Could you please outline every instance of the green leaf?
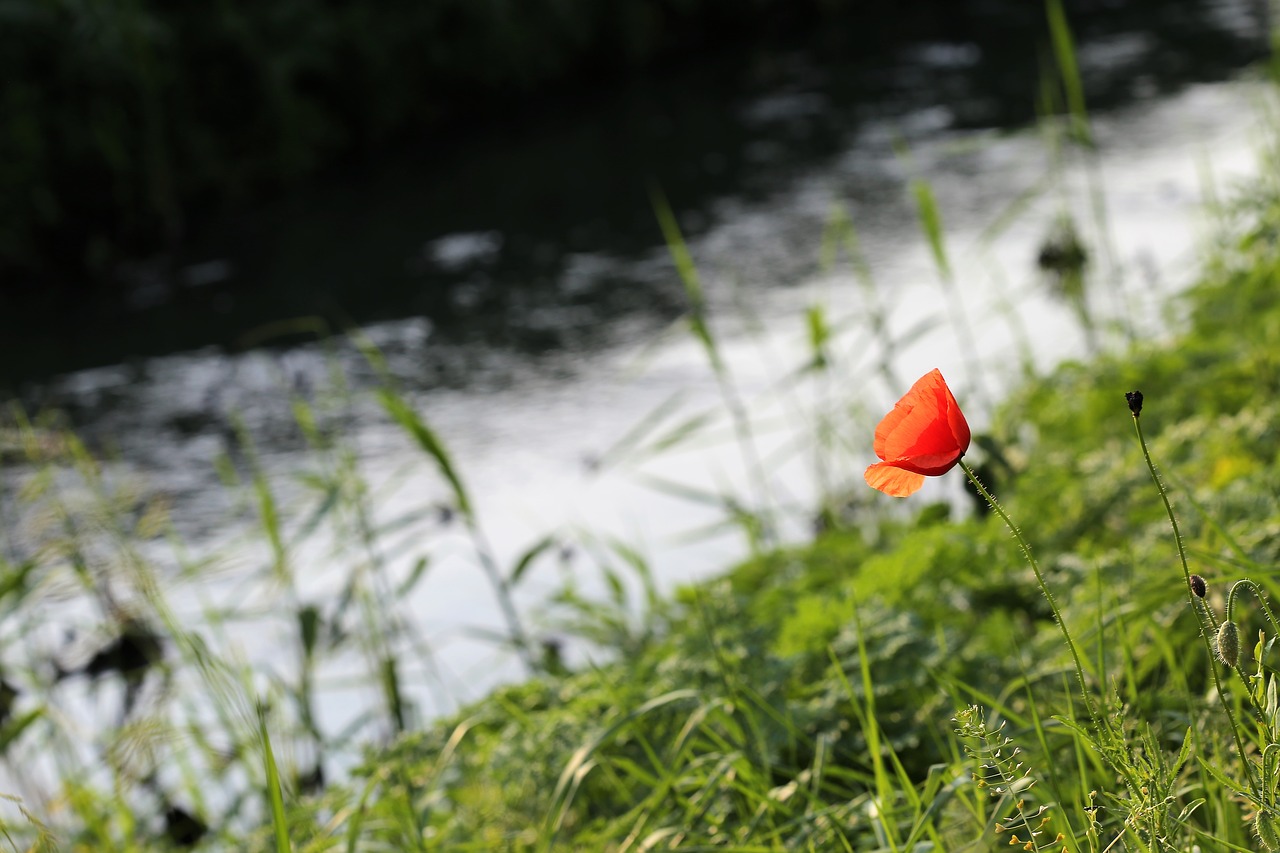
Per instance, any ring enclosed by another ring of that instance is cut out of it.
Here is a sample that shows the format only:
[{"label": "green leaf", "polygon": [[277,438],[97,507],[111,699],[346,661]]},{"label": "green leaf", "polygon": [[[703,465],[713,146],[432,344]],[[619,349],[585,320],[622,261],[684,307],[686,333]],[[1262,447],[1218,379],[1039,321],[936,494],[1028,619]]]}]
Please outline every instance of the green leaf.
[{"label": "green leaf", "polygon": [[44,708],[40,707],[31,710],[9,722],[0,732],[0,754],[4,754],[12,743],[33,723],[44,716]]},{"label": "green leaf", "polygon": [[397,587],[397,597],[404,597],[415,588],[425,574],[426,570],[430,564],[429,556],[422,556],[415,563],[409,574],[403,582]]},{"label": "green leaf", "polygon": [[508,587],[513,587],[517,584],[539,556],[555,545],[557,540],[554,535],[548,534],[537,541],[518,558],[509,575],[507,581]]},{"label": "green leaf", "polygon": [[266,777],[268,799],[274,830],[275,848],[278,853],[288,853],[292,850],[284,804],[281,780],[270,739],[265,709],[259,702],[258,709],[259,733]]},{"label": "green leaf", "polygon": [[1047,0],[1046,9],[1055,58],[1066,90],[1068,107],[1072,116],[1074,133],[1078,141],[1089,146],[1093,145],[1082,83],[1076,59],[1073,37],[1060,0]]},{"label": "green leaf", "polygon": [[445,447],[435,433],[408,404],[402,397],[389,388],[384,387],[377,390],[377,398],[393,420],[399,424],[434,461],[442,475],[450,485],[457,508],[470,523],[474,520],[472,504],[467,491]]},{"label": "green leaf", "polygon": [[678,274],[684,286],[690,309],[688,320],[691,331],[704,347],[713,368],[718,373],[722,373],[723,366],[715,340],[706,321],[706,307],[705,296],[697,270],[674,215],[664,196],[656,190],[651,193],[654,210]]},{"label": "green leaf", "polygon": [[931,186],[923,179],[912,179],[911,188],[916,201],[921,225],[929,243],[934,260],[944,278],[950,278],[951,272],[946,252],[941,217]]}]

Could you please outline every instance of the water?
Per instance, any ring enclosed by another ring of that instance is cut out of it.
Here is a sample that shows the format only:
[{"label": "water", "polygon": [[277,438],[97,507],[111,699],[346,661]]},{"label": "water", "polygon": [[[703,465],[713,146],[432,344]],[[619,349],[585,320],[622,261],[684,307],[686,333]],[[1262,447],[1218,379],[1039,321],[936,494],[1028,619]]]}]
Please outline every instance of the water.
[{"label": "water", "polygon": [[[1035,117],[1040,68],[1049,60],[1043,8],[1020,0],[940,4],[936,14],[837,21],[810,33],[673,60],[670,72],[596,90],[588,86],[508,112],[488,127],[446,129],[258,208],[203,221],[181,256],[138,263],[126,301],[86,290],[73,299],[0,315],[0,334],[11,345],[0,367],[0,389],[72,371],[212,347],[236,351],[265,342],[298,342],[270,325],[294,317],[320,315],[335,325],[429,317],[434,338],[416,380],[423,386],[473,384],[479,356],[462,357],[439,344],[477,344],[521,357],[619,342],[618,319],[638,320],[630,331],[645,334],[683,309],[682,295],[663,265],[644,266],[659,239],[648,194],[655,185],[665,192],[689,233],[700,236],[743,207],[761,209],[815,170],[832,172],[842,198],[866,209],[901,201],[901,172],[885,155],[897,134],[910,143],[947,133],[1027,126]],[[1266,52],[1265,4],[1251,0],[1123,0],[1105,3],[1069,3],[1089,106],[1097,110],[1178,91],[1188,84],[1221,79]],[[811,251],[776,251],[765,274],[744,276],[744,284],[796,281],[814,268]]]},{"label": "water", "polygon": [[[490,139],[481,150],[446,150],[443,165],[409,158],[337,184],[314,188],[250,219],[226,223],[186,263],[180,285],[139,284],[131,331],[155,330],[183,301],[208,312],[216,343],[193,333],[159,335],[175,351],[141,356],[26,382],[25,398],[62,407],[95,445],[111,452],[110,477],[138,479],[167,499],[187,547],[214,560],[206,575],[175,584],[175,606],[197,624],[206,607],[249,605],[255,617],[224,640],[250,658],[280,666],[260,637],[292,626],[262,575],[269,556],[240,538],[253,513],[217,482],[210,460],[234,447],[241,422],[294,518],[310,494],[293,476],[315,462],[294,424],[285,391],[323,403],[336,369],[355,391],[332,402],[327,423],[356,449],[382,520],[418,513],[388,565],[401,577],[419,554],[431,555],[428,575],[403,605],[434,653],[402,675],[423,716],[445,712],[522,673],[518,662],[483,635],[503,627],[468,538],[433,508],[450,497],[435,469],[366,395],[375,374],[350,344],[260,325],[351,298],[355,318],[455,458],[494,551],[503,566],[548,532],[579,545],[536,562],[517,592],[527,615],[570,579],[585,596],[606,594],[598,566],[609,536],[626,542],[650,560],[661,590],[719,572],[747,552],[740,531],[720,528],[725,509],[669,493],[662,483],[762,502],[703,350],[678,321],[685,300],[649,208],[647,179],[655,175],[677,211],[703,278],[721,351],[753,416],[756,446],[782,541],[806,536],[819,483],[867,499],[859,490],[874,421],[916,376],[941,365],[979,429],[991,401],[1020,376],[1028,355],[1038,369],[1085,352],[1089,343],[1069,308],[1053,297],[1033,259],[1060,210],[1072,211],[1090,243],[1097,282],[1090,299],[1105,343],[1161,334],[1166,296],[1190,282],[1199,239],[1209,231],[1202,204],[1206,167],[1222,187],[1251,171],[1257,86],[1244,80],[1193,83],[1158,70],[1172,36],[1106,31],[1080,45],[1087,86],[1099,93],[1094,119],[1101,155],[1092,174],[1075,154],[1061,181],[1027,200],[996,234],[986,229],[1050,172],[1049,153],[1035,128],[1005,124],[1008,80],[984,65],[984,42],[926,40],[898,48],[878,80],[850,74],[800,51],[778,55],[752,86],[732,88],[727,111],[707,110],[707,94],[642,90],[602,116],[559,115],[509,141]],[[865,332],[841,337],[840,373],[825,387],[789,378],[806,356],[804,311],[813,304],[857,330],[869,304],[847,261],[822,267],[822,237],[839,205],[855,223],[894,335],[928,323],[928,333],[897,348],[893,366],[903,383],[888,388]],[[935,266],[918,228],[906,182],[926,176],[937,195],[965,318],[980,340],[980,370],[970,371]],[[647,457],[614,458],[608,450],[650,413],[676,402],[666,424],[705,410],[714,418],[696,441]],[[337,732],[374,701],[352,653],[322,671],[322,726]],[[322,601],[344,582],[346,565],[328,559],[334,542],[320,540],[294,556],[303,600]],[[65,655],[64,630],[85,621],[91,608],[60,604],[27,648]],[[806,438],[830,406],[839,417],[838,447],[817,466]],[[1100,244],[1089,175],[1105,193],[1110,262]],[[1220,3],[1205,6],[1245,31],[1252,5]],[[957,481],[929,482],[924,498],[956,498]],[[534,621],[535,635],[555,639],[558,628]],[[154,558],[173,560],[167,546],[153,545]],[[469,200],[453,219],[449,199]],[[310,297],[281,308],[290,291]],[[704,72],[723,84],[722,66]],[[571,646],[575,662],[591,649]]]}]

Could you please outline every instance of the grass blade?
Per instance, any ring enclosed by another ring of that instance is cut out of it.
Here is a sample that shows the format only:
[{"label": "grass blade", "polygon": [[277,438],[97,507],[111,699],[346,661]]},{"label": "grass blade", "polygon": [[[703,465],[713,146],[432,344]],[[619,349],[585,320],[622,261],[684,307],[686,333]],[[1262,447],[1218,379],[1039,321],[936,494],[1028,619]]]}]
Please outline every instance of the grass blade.
[{"label": "grass blade", "polygon": [[652,194],[652,203],[675,267],[684,287],[690,307],[689,320],[691,331],[703,346],[715,371],[720,374],[723,366],[716,344],[706,320],[706,301],[696,267],[671,208],[663,195],[655,190]]},{"label": "grass blade", "polygon": [[1078,142],[1089,147],[1093,146],[1083,88],[1076,57],[1073,37],[1060,0],[1046,0],[1046,11],[1054,53],[1066,92],[1068,108],[1072,118],[1073,132]]},{"label": "grass blade", "polygon": [[416,442],[433,460],[451,488],[458,510],[469,519],[473,519],[473,507],[467,491],[446,449],[436,434],[409,405],[401,395],[385,386],[377,390],[377,397],[384,409]]},{"label": "grass blade", "polygon": [[951,279],[951,270],[946,251],[940,212],[931,187],[927,182],[921,179],[912,179],[911,190],[916,202],[921,225],[927,238],[935,262],[944,278]]},{"label": "grass blade", "polygon": [[279,853],[290,853],[291,847],[283,798],[283,793],[279,771],[274,755],[267,724],[265,708],[259,703],[258,712],[260,737],[266,776],[268,800],[274,829],[275,850]]}]

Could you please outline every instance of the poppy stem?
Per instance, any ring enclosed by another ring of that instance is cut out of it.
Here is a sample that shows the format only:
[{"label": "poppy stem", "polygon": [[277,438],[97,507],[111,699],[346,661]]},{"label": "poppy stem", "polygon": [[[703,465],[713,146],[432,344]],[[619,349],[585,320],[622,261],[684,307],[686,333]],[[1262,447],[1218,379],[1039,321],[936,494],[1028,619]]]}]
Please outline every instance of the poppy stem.
[{"label": "poppy stem", "polygon": [[1034,573],[1039,586],[1049,605],[1055,620],[1063,635],[1071,655],[1079,688],[1090,717],[1096,725],[1101,725],[1103,721],[1097,708],[1087,689],[1083,666],[1078,648],[1066,625],[1064,618],[1055,598],[1047,584],[1042,570],[1027,541],[1018,527],[1014,523],[994,496],[979,479],[969,464],[962,458],[958,463],[974,487],[1001,519],[1013,535]]},{"label": "poppy stem", "polygon": [[1226,696],[1215,662],[1213,643],[1210,638],[1216,634],[1216,628],[1209,619],[1205,608],[1201,606],[1193,590],[1190,571],[1182,536],[1166,490],[1150,454],[1141,425],[1141,398],[1139,394],[1137,409],[1130,405],[1137,438],[1149,471],[1159,493],[1170,521],[1181,566],[1184,573],[1184,584],[1192,610],[1196,613],[1200,628],[1200,634],[1208,656],[1208,667],[1219,699],[1230,724],[1240,759],[1249,777],[1250,786],[1256,789],[1252,766],[1247,760],[1245,748],[1234,712]]}]

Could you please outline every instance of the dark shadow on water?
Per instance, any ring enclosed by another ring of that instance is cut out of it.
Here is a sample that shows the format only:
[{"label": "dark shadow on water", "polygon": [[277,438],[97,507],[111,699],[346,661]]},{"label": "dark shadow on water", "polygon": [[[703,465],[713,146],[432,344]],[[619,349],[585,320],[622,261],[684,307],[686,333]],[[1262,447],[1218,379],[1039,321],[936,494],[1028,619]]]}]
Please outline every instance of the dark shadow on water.
[{"label": "dark shadow on water", "polygon": [[[682,310],[680,287],[667,265],[649,198],[660,187],[691,236],[713,226],[725,206],[767,206],[769,197],[847,152],[866,128],[883,126],[908,136],[966,129],[1017,127],[1033,121],[1038,75],[1049,54],[1042,4],[1021,0],[925,4],[911,20],[856,19],[770,44],[742,45],[683,63],[669,72],[601,88],[586,86],[513,110],[509,120],[419,141],[254,210],[207,222],[181,258],[137,266],[128,305],[92,296],[7,307],[0,321],[8,356],[0,362],[0,388],[77,369],[214,345],[235,350],[266,324],[306,315],[322,316],[334,327],[413,317],[426,318],[432,341],[534,354],[565,348],[590,348],[609,339],[610,322],[624,316],[660,321]],[[1232,74],[1267,50],[1258,2],[1137,0],[1128,3],[1068,2],[1091,110],[1100,110]],[[897,178],[868,169],[861,192],[898,192]]]}]

